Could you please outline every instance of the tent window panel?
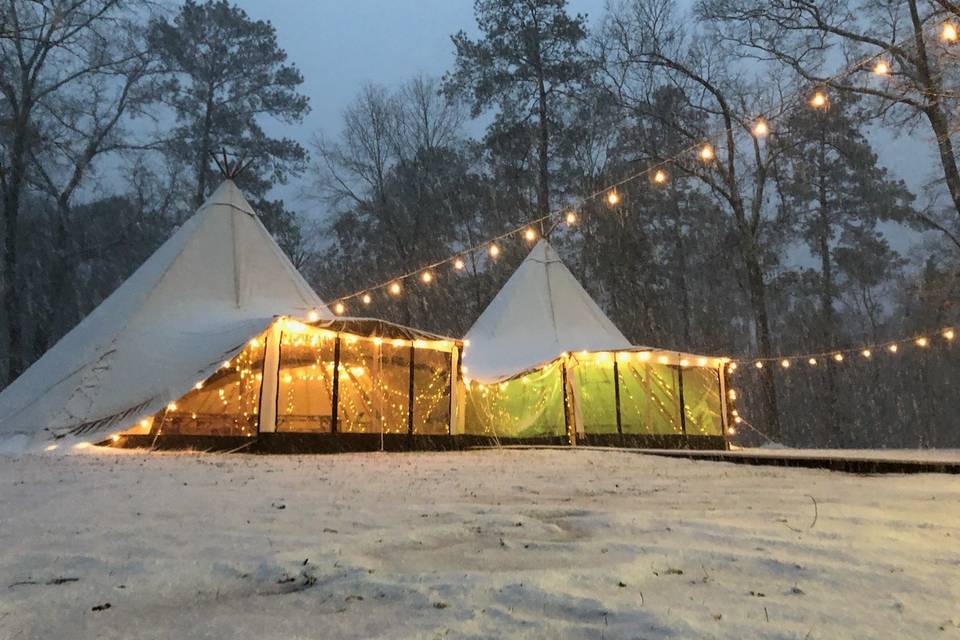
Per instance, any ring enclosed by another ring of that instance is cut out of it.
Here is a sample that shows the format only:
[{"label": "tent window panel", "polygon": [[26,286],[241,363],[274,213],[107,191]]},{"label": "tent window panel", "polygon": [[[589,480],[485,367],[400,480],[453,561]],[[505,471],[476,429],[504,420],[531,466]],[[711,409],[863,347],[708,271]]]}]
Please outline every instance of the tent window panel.
[{"label": "tent window panel", "polygon": [[335,341],[331,335],[306,332],[293,334],[284,332],[281,341],[279,377],[278,384],[277,432],[330,432],[332,417],[332,393]]},{"label": "tent window panel", "polygon": [[631,362],[619,364],[620,382],[622,428],[624,433],[641,434],[682,434],[679,409],[679,383],[677,370],[667,365],[636,363]]},{"label": "tent window panel", "polygon": [[584,428],[587,433],[606,434],[617,433],[616,394],[613,373],[613,360],[610,354],[603,353],[578,359],[574,372],[576,386]]},{"label": "tent window panel", "polygon": [[558,360],[540,369],[511,380],[500,383],[483,385],[476,383],[468,384],[466,391],[465,433],[495,437],[518,438],[561,436],[566,434],[561,370],[562,362]]},{"label": "tent window panel", "polygon": [[341,335],[338,398],[338,431],[346,433],[379,433],[380,427],[378,393],[376,381],[379,361],[379,347],[372,342],[348,335]]},{"label": "tent window panel", "polygon": [[448,434],[450,420],[451,354],[430,349],[416,349],[414,356],[414,433],[431,435]]},{"label": "tent window panel", "polygon": [[253,340],[236,356],[230,361],[230,366],[219,369],[204,382],[202,388],[192,390],[166,410],[157,414],[153,421],[155,434],[246,436],[256,435],[258,428],[258,414],[265,347],[264,335]]},{"label": "tent window panel", "polygon": [[702,368],[683,369],[683,384],[687,434],[699,435],[722,436],[721,402],[719,384],[719,373],[716,369]]},{"label": "tent window panel", "polygon": [[380,348],[379,375],[376,382],[382,429],[384,433],[408,433],[408,415],[410,372],[410,343],[403,341],[385,341]]}]

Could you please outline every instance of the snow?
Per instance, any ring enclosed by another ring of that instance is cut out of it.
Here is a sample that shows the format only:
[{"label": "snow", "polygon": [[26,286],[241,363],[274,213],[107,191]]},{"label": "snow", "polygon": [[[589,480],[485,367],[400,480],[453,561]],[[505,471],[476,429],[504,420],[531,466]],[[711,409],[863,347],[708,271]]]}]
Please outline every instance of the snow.
[{"label": "snow", "polygon": [[611,450],[500,450],[446,453],[275,456],[163,454],[91,448],[0,459],[0,638],[441,638],[538,637],[565,638],[960,638],[960,485],[955,477],[936,474],[868,477],[814,470],[746,466],[665,458]]}]

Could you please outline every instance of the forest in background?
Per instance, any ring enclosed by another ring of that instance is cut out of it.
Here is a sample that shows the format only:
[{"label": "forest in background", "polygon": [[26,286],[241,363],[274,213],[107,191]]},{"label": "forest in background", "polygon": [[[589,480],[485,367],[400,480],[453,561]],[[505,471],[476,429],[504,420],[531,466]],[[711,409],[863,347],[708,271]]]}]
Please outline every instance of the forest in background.
[{"label": "forest in background", "polygon": [[[224,0],[161,7],[145,0],[1,0],[0,16],[0,386],[12,380],[116,288],[192,213],[221,180],[211,154],[224,148],[252,162],[237,182],[277,241],[324,299],[333,300],[427,265],[552,212],[578,211],[575,226],[559,225],[549,237],[575,274],[626,336],[636,344],[741,358],[804,354],[931,334],[956,323],[960,242],[960,175],[956,157],[957,59],[960,6],[948,0],[699,0],[691,5],[662,0],[618,0],[592,21],[569,11],[564,0],[476,0],[476,34],[453,33],[449,71],[441,77],[412,76],[389,86],[363,86],[343,116],[342,129],[301,140],[272,136],[270,122],[299,124],[310,109],[297,65],[288,59],[274,28]],[[958,349],[938,336],[926,347],[805,367],[741,367],[732,378],[744,417],[768,438],[791,445],[858,447],[960,446]],[[519,235],[502,243],[499,257],[471,253],[462,272],[441,268],[430,285],[410,280],[399,298],[376,292],[368,307],[352,299],[347,313],[385,318],[454,336],[463,335],[530,248]],[[871,143],[877,130],[893,133],[887,154],[904,138],[924,140],[937,160],[935,180],[914,191],[886,168]],[[301,184],[323,216],[307,216],[276,196],[278,185]],[[618,186],[619,203],[583,198],[635,174],[643,177]],[[906,229],[929,232],[907,250],[889,240]],[[666,172],[663,184],[644,173],[657,166]],[[757,432],[743,430],[744,441],[763,442]]]}]

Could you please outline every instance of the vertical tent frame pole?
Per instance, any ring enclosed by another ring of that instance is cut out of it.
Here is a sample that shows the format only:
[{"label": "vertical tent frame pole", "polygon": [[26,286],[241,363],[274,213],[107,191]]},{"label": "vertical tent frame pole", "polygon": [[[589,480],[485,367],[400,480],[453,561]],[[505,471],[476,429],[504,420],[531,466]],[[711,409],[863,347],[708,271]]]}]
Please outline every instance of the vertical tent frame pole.
[{"label": "vertical tent frame pole", "polygon": [[617,432],[618,434],[621,446],[623,445],[623,435],[621,411],[621,397],[619,369],[617,355],[620,355],[616,353],[614,355],[613,368],[615,397],[616,419]]},{"label": "vertical tent frame pole", "polygon": [[678,381],[678,397],[680,413],[680,421],[682,434],[685,440],[687,435],[685,409],[684,389],[683,378],[683,367],[677,365]]},{"label": "vertical tent frame pole", "polygon": [[572,411],[570,405],[570,399],[568,395],[568,376],[566,360],[564,357],[561,361],[561,376],[565,426],[567,431],[569,445],[576,446],[576,426],[571,418]]},{"label": "vertical tent frame pole", "polygon": [[334,363],[332,387],[331,410],[331,433],[338,433],[339,405],[339,379],[341,351],[341,339],[339,331],[335,339],[334,352]]},{"label": "vertical tent frame pole", "polygon": [[721,423],[722,435],[724,442],[724,449],[729,449],[728,435],[729,419],[729,415],[730,407],[727,401],[727,388],[725,376],[726,369],[726,365],[722,364],[717,371],[720,396],[721,416]]},{"label": "vertical tent frame pole", "polygon": [[415,384],[414,376],[415,368],[415,349],[414,342],[411,340],[410,353],[409,385],[408,388],[408,402],[407,431],[409,436],[412,436],[414,432],[414,414]]}]

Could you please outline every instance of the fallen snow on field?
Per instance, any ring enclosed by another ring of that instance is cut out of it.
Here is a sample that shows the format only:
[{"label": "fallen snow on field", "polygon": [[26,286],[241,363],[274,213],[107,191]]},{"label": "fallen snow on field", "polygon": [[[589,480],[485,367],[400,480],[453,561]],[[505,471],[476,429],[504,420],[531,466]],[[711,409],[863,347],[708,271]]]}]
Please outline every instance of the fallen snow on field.
[{"label": "fallen snow on field", "polygon": [[960,638],[960,481],[941,475],[863,477],[820,471],[757,467],[669,459],[615,451],[523,451],[275,457],[173,454],[90,450],[78,455],[0,458],[0,637],[7,638],[673,638]]}]

